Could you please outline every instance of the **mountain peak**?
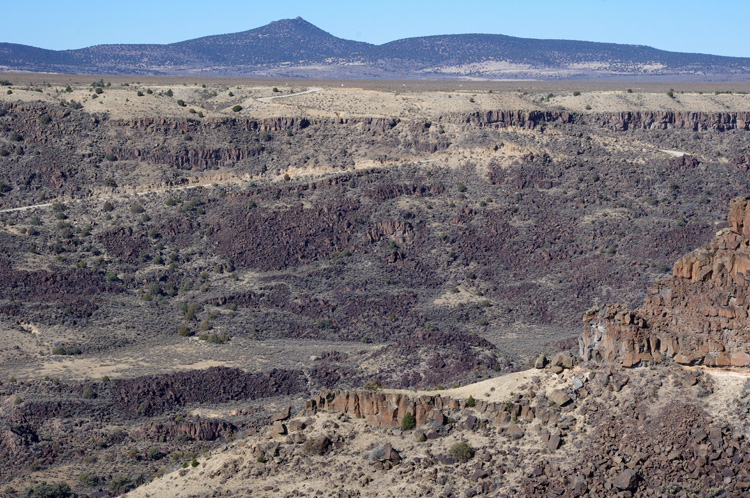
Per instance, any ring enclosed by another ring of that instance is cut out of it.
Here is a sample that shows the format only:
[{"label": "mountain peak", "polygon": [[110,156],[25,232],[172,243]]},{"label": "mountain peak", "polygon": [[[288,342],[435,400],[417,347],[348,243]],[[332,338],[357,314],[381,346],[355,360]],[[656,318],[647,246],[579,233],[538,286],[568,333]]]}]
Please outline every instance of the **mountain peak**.
[{"label": "mountain peak", "polygon": [[468,77],[494,79],[520,78],[524,79],[570,77],[611,79],[625,76],[662,77],[667,75],[703,79],[715,75],[744,79],[750,78],[750,58],[736,58],[668,52],[642,46],[562,40],[545,40],[513,37],[497,34],[438,35],[403,39],[379,45],[338,38],[299,16],[273,21],[263,26],[241,32],[209,36],[166,45],[126,45],[90,47],[72,51],[48,51],[20,45],[0,44],[0,67],[12,70],[75,73],[135,73],[180,74],[186,70],[190,73],[235,75],[270,74],[304,77],[428,78],[433,79]]}]

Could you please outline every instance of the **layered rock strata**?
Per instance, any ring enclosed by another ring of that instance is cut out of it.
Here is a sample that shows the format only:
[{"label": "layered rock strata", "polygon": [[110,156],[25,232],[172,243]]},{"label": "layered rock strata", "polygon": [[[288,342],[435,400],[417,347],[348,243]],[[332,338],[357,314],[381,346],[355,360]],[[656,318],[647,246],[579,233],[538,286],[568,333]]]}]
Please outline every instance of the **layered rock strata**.
[{"label": "layered rock strata", "polygon": [[750,306],[750,196],[737,198],[730,202],[729,227],[718,232],[711,243],[684,256],[675,263],[672,278],[659,282],[649,288],[643,306],[632,311],[620,305],[608,305],[604,309],[588,311],[584,318],[585,329],[579,340],[580,354],[584,360],[616,360],[628,367],[671,359],[684,365],[699,364],[718,367],[750,367],[750,320],[748,313]]}]

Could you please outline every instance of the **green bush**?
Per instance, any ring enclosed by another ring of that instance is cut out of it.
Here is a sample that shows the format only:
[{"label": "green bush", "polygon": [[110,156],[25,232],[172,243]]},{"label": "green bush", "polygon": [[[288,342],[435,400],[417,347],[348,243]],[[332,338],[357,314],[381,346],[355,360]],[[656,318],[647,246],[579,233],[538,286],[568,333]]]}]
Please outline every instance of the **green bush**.
[{"label": "green bush", "polygon": [[149,449],[147,453],[147,457],[151,460],[158,460],[164,457],[165,455],[160,449],[156,447],[153,447]]},{"label": "green bush", "polygon": [[145,212],[145,208],[141,205],[138,203],[133,203],[135,204],[131,205],[129,209],[132,214],[140,214],[144,212]]},{"label": "green bush", "polygon": [[414,429],[416,426],[416,421],[414,417],[410,412],[406,412],[402,419],[401,426],[402,430],[406,431]]},{"label": "green bush", "polygon": [[166,93],[165,92],[166,96],[171,97],[173,96],[173,91],[170,89],[168,89]]},{"label": "green bush", "polygon": [[224,344],[232,338],[225,331],[220,334],[214,333],[209,334],[205,332],[199,335],[199,339],[213,344]]},{"label": "green bush", "polygon": [[81,484],[88,486],[97,486],[100,481],[99,477],[89,473],[85,473],[80,475],[78,479]]},{"label": "green bush", "polygon": [[474,455],[474,450],[468,443],[464,442],[459,442],[452,445],[449,450],[450,454],[454,457],[461,462],[466,462],[471,459]]},{"label": "green bush", "polygon": [[69,356],[82,354],[82,352],[79,348],[75,346],[67,347],[59,346],[55,346],[52,350],[52,355],[67,355]]},{"label": "green bush", "polygon": [[119,476],[114,478],[110,484],[109,489],[117,493],[125,492],[131,488],[131,482],[129,478],[124,476]]},{"label": "green bush", "polygon": [[476,403],[474,398],[470,395],[467,399],[467,407],[475,407]]},{"label": "green bush", "polygon": [[194,332],[188,327],[184,325],[179,327],[177,333],[181,336],[185,337],[189,337],[194,335]]},{"label": "green bush", "polygon": [[177,102],[178,105],[182,107],[184,107],[186,106],[185,102],[181,99],[178,99]]},{"label": "green bush", "polygon": [[45,482],[26,488],[19,496],[19,498],[73,498],[76,496],[71,490],[68,484],[63,482],[48,484]]},{"label": "green bush", "polygon": [[234,112],[238,112],[242,110],[243,108],[243,107],[239,105],[236,105],[232,107],[232,111]]},{"label": "green bush", "polygon": [[457,186],[457,190],[462,193],[467,191],[467,188],[463,183],[459,183]]},{"label": "green bush", "polygon": [[92,399],[96,398],[96,394],[93,389],[93,388],[89,386],[85,386],[83,389],[82,396],[85,399]]}]

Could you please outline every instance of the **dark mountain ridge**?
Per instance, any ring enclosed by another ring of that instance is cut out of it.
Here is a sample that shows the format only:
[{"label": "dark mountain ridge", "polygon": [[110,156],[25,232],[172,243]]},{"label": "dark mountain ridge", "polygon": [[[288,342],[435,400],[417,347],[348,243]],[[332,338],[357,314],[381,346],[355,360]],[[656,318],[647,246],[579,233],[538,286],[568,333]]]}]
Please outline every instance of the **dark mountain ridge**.
[{"label": "dark mountain ridge", "polygon": [[265,26],[237,33],[208,36],[170,44],[128,44],[100,45],[74,50],[56,51],[9,43],[0,43],[0,69],[15,71],[109,74],[154,74],[230,76],[364,77],[385,78],[397,76],[419,78],[475,77],[492,78],[538,78],[549,79],[573,77],[611,78],[621,76],[649,77],[671,75],[695,79],[734,77],[744,79],[750,78],[750,58],[670,52],[645,46],[566,40],[529,39],[496,34],[462,34],[407,38],[379,45],[342,39],[334,36],[298,17],[273,22]]}]

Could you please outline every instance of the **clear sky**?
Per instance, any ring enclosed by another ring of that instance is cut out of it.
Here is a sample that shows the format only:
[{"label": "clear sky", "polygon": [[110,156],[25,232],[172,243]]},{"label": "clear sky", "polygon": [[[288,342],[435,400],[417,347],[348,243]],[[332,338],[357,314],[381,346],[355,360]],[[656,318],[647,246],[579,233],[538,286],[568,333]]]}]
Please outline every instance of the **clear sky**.
[{"label": "clear sky", "polygon": [[0,11],[4,19],[0,33],[0,42],[20,43],[48,49],[80,48],[104,43],[168,43],[209,35],[243,31],[265,25],[271,21],[299,16],[338,37],[378,44],[406,37],[441,34],[478,33],[503,34],[522,37],[582,40],[647,45],[666,50],[750,57],[750,0],[726,0],[719,2],[708,0],[497,0],[493,1],[395,0],[348,1],[280,0],[211,1],[109,0],[98,1],[58,0],[17,1],[0,0]]}]

